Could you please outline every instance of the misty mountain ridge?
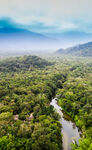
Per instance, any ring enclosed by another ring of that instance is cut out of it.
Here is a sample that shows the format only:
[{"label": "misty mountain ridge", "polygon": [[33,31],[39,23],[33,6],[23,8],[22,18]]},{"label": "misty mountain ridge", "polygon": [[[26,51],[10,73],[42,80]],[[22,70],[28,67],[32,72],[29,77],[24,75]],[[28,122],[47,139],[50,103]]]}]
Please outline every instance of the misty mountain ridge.
[{"label": "misty mountain ridge", "polygon": [[57,54],[67,54],[74,55],[87,56],[92,56],[92,42],[87,42],[89,43],[82,44],[72,47],[66,49],[62,49],[62,48],[56,51]]},{"label": "misty mountain ridge", "polygon": [[22,50],[27,49],[37,49],[41,48],[41,49],[46,47],[48,45],[49,48],[51,44],[52,46],[53,44],[51,43],[55,43],[58,41],[53,38],[51,38],[39,33],[29,31],[29,30],[18,28],[10,28],[6,27],[8,28],[4,27],[6,28],[0,28],[0,49],[3,50],[10,50],[17,49],[15,50],[24,49]]},{"label": "misty mountain ridge", "polygon": [[6,50],[11,51],[15,51],[15,50],[19,52],[20,48],[22,50],[29,49],[27,50],[43,49],[41,50],[48,49],[54,49],[54,50],[60,47],[69,47],[73,45],[80,44],[78,43],[86,42],[92,40],[92,34],[76,31],[71,31],[61,32],[61,31],[57,33],[44,33],[36,32],[32,31],[31,24],[30,25],[30,31],[27,27],[20,24],[16,23],[9,18],[1,18],[0,21],[0,51]]},{"label": "misty mountain ridge", "polygon": [[13,36],[17,37],[15,36],[23,38],[22,37],[22,36],[26,36],[27,39],[27,37],[30,38],[35,38],[39,37],[37,38],[47,39],[47,37],[39,33],[32,32],[28,30],[19,28],[15,28],[3,27],[5,28],[0,28],[0,38],[6,38],[8,35],[8,38],[12,38],[12,36]]},{"label": "misty mountain ridge", "polygon": [[43,48],[47,46],[48,44],[49,48],[51,44],[52,45],[53,41],[55,44],[56,40],[53,38],[51,38],[46,35],[40,33],[32,32],[31,29],[29,30],[24,27],[21,25],[11,21],[9,18],[5,18],[0,20],[0,50],[10,50],[8,51],[12,50],[12,51],[14,50],[19,51],[19,49],[24,49],[22,50],[29,49],[34,49]]}]

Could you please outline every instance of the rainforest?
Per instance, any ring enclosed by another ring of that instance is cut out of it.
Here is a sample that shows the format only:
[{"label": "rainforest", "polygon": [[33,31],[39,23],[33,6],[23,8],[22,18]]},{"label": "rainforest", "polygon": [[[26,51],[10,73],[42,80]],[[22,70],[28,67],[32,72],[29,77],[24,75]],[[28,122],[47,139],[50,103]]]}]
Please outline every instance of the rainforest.
[{"label": "rainforest", "polygon": [[91,57],[84,57],[61,55],[55,55],[49,56],[48,55],[42,56],[36,56],[28,55],[16,57],[3,58],[0,62],[0,150],[59,150],[64,149],[63,144],[63,135],[62,131],[63,129],[62,125],[59,120],[60,119],[60,115],[51,104],[52,99],[58,95],[58,106],[62,108],[65,113],[71,117],[73,121],[76,125],[78,129],[81,134],[78,142],[71,142],[70,145],[72,150],[92,150],[92,79],[92,61]]}]

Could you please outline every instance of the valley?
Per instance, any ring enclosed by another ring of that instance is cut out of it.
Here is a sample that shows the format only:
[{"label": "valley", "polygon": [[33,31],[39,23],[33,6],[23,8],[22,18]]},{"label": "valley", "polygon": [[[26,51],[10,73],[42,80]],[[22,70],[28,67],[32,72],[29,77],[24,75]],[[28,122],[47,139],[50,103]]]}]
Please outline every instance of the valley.
[{"label": "valley", "polygon": [[49,56],[47,55],[39,57],[37,56],[27,56],[15,57],[4,59],[0,61],[0,150],[61,150],[63,147],[63,125],[59,121],[61,117],[56,111],[53,106],[50,105],[52,99],[55,95],[59,95],[58,100],[58,104],[72,119],[76,124],[82,134],[79,142],[75,140],[74,144],[70,142],[68,148],[64,150],[68,150],[71,148],[73,150],[84,150],[84,146],[86,150],[91,150],[92,146],[92,128],[91,124],[92,118],[92,80],[91,82],[92,74],[92,61],[91,57],[81,57],[71,56],[55,55]]}]

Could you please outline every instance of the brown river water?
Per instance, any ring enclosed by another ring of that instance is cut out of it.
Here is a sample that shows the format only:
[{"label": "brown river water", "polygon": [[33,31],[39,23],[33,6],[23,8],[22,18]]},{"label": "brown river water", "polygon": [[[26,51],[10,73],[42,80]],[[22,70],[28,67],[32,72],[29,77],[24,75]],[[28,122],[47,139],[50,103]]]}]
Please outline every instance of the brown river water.
[{"label": "brown river water", "polygon": [[59,114],[61,117],[59,121],[61,123],[62,127],[61,132],[62,130],[63,138],[63,150],[71,150],[71,143],[73,142],[74,144],[75,140],[78,145],[78,142],[79,138],[80,140],[80,132],[79,132],[77,127],[75,123],[74,123],[72,119],[68,114],[64,112],[60,106],[58,106],[57,102],[57,98],[53,98],[55,99],[52,99],[51,103],[50,103],[55,109]]}]

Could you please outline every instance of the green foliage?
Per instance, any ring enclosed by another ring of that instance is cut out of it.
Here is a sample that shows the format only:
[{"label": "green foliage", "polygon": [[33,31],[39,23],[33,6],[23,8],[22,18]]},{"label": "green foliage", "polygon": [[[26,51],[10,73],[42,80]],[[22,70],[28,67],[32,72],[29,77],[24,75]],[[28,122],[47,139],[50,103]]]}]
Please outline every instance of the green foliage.
[{"label": "green foliage", "polygon": [[12,113],[8,112],[2,112],[0,115],[0,120],[7,119],[11,118],[12,117]]},{"label": "green foliage", "polygon": [[[0,132],[0,150],[44,150],[51,150],[49,149],[56,150],[60,150],[62,146],[62,142],[61,129],[60,123],[58,122],[59,116],[54,110],[52,106],[50,106],[50,102],[52,97],[55,93],[56,89],[60,86],[59,79],[65,80],[66,75],[61,74],[60,76],[58,72],[55,73],[54,69],[55,69],[53,65],[47,61],[38,57],[34,56],[22,56],[24,57],[13,58],[5,60],[4,60],[0,64],[1,73],[0,74]],[[53,68],[53,72],[52,74],[52,70]]]},{"label": "green foliage", "polygon": [[57,93],[60,95],[59,101],[59,105],[75,120],[77,126],[81,129],[82,133],[82,138],[79,143],[79,146],[73,144],[73,150],[88,150],[92,149],[92,129],[91,130],[92,124],[92,84],[91,80],[92,76],[92,73],[91,64],[89,68],[89,66],[88,59],[87,62],[85,62],[81,64],[74,67],[72,68],[74,69],[70,69],[67,80],[64,83],[62,87],[62,89],[58,89]]},{"label": "green foliage", "polygon": [[60,123],[58,122],[59,116],[55,111],[51,105],[50,107],[50,102],[52,98],[56,94],[60,95],[59,103],[64,109],[66,111],[70,114],[77,124],[81,129],[83,133],[83,137],[80,141],[79,148],[77,145],[73,145],[73,150],[83,150],[83,148],[87,147],[91,150],[92,144],[91,145],[92,135],[92,130],[91,126],[92,122],[92,80],[91,82],[92,76],[92,63],[91,59],[81,58],[58,57],[54,56],[48,59],[54,63],[50,63],[45,60],[35,56],[22,56],[24,57],[10,58],[12,59],[3,60],[0,64],[0,150],[60,150],[62,146],[62,142],[61,127]]},{"label": "green foliage", "polygon": [[10,58],[1,62],[0,63],[0,71],[3,72],[7,72],[12,71],[13,72],[20,71],[21,68],[23,71],[31,70],[34,68],[32,67],[38,68],[42,68],[49,65],[53,65],[52,64],[45,60],[40,58],[41,57],[33,56],[24,56],[22,57],[11,58],[10,60]]},{"label": "green foliage", "polygon": [[92,150],[92,139],[88,138],[86,138],[82,140],[79,140],[79,146],[75,145],[72,145],[72,150]]}]

